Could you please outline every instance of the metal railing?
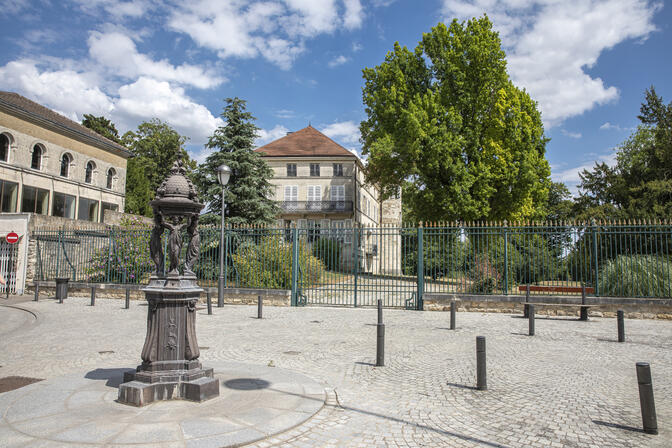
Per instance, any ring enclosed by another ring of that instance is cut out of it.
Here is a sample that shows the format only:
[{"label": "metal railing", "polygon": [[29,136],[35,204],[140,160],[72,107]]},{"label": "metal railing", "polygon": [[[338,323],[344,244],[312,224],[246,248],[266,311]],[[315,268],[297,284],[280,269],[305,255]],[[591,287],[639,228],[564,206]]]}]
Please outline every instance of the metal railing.
[{"label": "metal railing", "polygon": [[[215,286],[220,272],[219,250],[225,250],[224,272],[227,286],[292,290],[293,304],[374,305],[379,297],[388,306],[422,306],[423,293],[498,294],[521,294],[527,285],[535,285],[533,294],[578,294],[584,286],[590,295],[621,297],[672,297],[672,224],[668,222],[621,222],[617,223],[492,224],[462,223],[440,225],[333,228],[290,228],[238,227],[225,229],[225,248],[220,248],[220,228],[204,227],[200,229],[200,256],[195,268],[201,286]],[[33,234],[36,259],[35,280],[47,280],[62,277],[95,283],[145,284],[154,268],[149,255],[150,229],[112,229],[106,230],[36,230]]]},{"label": "metal railing", "polygon": [[281,209],[286,212],[353,212],[353,201],[349,200],[344,200],[342,201],[279,201],[278,204]]}]

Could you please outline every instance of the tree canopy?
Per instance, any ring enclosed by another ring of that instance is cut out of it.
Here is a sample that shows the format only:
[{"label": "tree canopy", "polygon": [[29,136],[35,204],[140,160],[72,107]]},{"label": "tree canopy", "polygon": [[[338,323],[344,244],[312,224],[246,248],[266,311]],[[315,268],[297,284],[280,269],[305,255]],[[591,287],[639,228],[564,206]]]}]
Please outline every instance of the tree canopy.
[{"label": "tree canopy", "polygon": [[269,179],[273,177],[273,171],[258,154],[253,151],[258,129],[251,113],[246,111],[246,102],[238,98],[227,98],[225,107],[221,115],[227,123],[223,126],[219,127],[209,139],[206,145],[208,149],[214,150],[199,167],[194,177],[195,183],[200,192],[201,199],[208,204],[208,213],[202,218],[202,222],[218,223],[221,215],[222,205],[221,197],[222,189],[217,177],[217,168],[224,163],[231,168],[232,173],[226,189],[227,219],[230,224],[253,224],[270,223],[275,219],[278,209],[271,197],[272,189]]},{"label": "tree canopy", "polygon": [[545,156],[546,139],[538,107],[526,92],[513,85],[506,70],[506,58],[498,36],[486,16],[461,23],[455,20],[448,27],[440,23],[424,36],[413,52],[397,43],[381,65],[363,70],[364,80],[363,99],[368,117],[360,126],[364,154],[368,156],[368,180],[379,186],[386,195],[403,185],[405,203],[409,204],[414,219],[451,220],[543,218],[550,184],[550,168]]},{"label": "tree canopy", "polygon": [[102,136],[117,143],[120,143],[119,133],[114,124],[108,119],[103,116],[98,117],[91,114],[84,114],[83,116],[82,125],[92,130]]},{"label": "tree canopy", "polygon": [[627,140],[617,147],[616,164],[612,167],[604,163],[596,163],[592,170],[583,170],[580,174],[580,195],[576,202],[576,213],[582,218],[669,218],[672,214],[672,102],[665,106],[662,98],[656,94],[655,88],[651,87],[645,91],[645,100],[641,105],[639,118],[640,124]]}]

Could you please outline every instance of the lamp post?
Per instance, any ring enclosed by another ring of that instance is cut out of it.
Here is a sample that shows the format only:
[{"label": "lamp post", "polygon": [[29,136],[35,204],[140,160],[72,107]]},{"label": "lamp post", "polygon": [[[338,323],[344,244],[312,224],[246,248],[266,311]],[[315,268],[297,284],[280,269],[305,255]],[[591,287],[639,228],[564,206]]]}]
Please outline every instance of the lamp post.
[{"label": "lamp post", "polygon": [[222,185],[222,198],[221,221],[220,250],[220,272],[218,282],[218,307],[223,307],[225,280],[224,270],[225,258],[225,212],[226,206],[225,199],[226,185],[227,185],[231,174],[231,170],[227,165],[223,164],[217,168],[217,174],[220,185]]}]

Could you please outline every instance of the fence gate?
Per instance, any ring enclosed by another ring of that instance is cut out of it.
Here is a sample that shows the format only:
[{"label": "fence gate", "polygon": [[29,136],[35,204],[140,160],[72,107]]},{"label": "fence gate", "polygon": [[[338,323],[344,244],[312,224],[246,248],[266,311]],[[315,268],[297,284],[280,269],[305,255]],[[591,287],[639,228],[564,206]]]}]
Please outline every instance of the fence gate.
[{"label": "fence gate", "polygon": [[0,291],[3,295],[9,293],[14,294],[16,293],[17,261],[18,244],[10,244],[3,240],[0,243],[0,273],[6,282],[5,286],[0,284]]},{"label": "fence gate", "polygon": [[382,300],[383,306],[415,309],[418,305],[418,282],[417,271],[411,272],[403,266],[404,261],[410,265],[417,259],[418,230],[414,228],[384,226],[380,227],[361,227],[323,230],[315,229],[295,229],[299,243],[295,245],[298,275],[296,301],[297,305],[376,306],[378,299]]}]

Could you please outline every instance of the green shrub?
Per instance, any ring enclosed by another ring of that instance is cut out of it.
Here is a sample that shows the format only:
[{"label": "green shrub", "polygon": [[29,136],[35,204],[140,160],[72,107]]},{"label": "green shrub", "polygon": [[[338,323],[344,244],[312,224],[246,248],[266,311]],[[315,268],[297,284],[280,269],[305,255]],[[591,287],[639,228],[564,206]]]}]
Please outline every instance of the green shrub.
[{"label": "green shrub", "polygon": [[605,263],[600,270],[599,281],[600,295],[627,297],[672,297],[672,261],[669,257],[661,256],[627,255],[621,255]]},{"label": "green shrub", "polygon": [[145,283],[155,268],[149,253],[149,242],[151,235],[151,230],[139,229],[141,230],[123,230],[111,233],[109,244],[102,248],[95,251],[89,261],[85,272],[88,282],[133,283],[131,284]]},{"label": "green shrub", "polygon": [[473,281],[469,288],[469,292],[481,294],[490,294],[502,288],[502,275],[491,261],[488,256],[482,254],[476,256],[469,272],[469,278]]},{"label": "green shrub", "polygon": [[337,240],[326,238],[319,238],[313,245],[312,249],[313,255],[320,260],[329,271],[340,271],[341,269],[340,257],[341,253],[341,244]]}]

